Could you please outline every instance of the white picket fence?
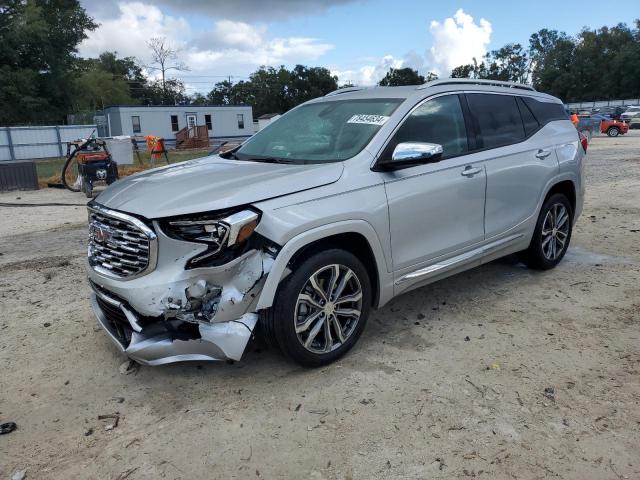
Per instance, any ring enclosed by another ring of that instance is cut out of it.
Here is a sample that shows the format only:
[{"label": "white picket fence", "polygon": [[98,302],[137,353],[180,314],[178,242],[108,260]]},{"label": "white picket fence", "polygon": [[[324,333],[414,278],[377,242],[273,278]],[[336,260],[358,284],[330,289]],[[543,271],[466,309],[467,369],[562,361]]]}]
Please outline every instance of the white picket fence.
[{"label": "white picket fence", "polygon": [[66,153],[66,142],[89,137],[96,128],[96,125],[66,125],[62,126],[40,126],[18,127],[0,127],[0,162],[5,161],[63,157]]}]

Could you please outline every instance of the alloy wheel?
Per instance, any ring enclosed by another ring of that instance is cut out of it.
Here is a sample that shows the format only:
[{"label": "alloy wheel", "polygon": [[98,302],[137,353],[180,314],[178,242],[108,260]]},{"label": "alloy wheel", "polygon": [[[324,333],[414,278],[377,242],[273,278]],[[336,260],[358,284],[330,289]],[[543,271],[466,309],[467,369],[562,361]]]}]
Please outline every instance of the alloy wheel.
[{"label": "alloy wheel", "polygon": [[324,354],[332,351],[344,344],[353,333],[360,319],[362,310],[362,289],[360,281],[354,271],[344,265],[332,264],[321,268],[311,275],[298,295],[295,308],[294,321],[295,329],[298,339],[304,348],[313,353]]},{"label": "alloy wheel", "polygon": [[569,213],[566,207],[560,203],[555,203],[548,210],[542,226],[542,252],[547,260],[554,261],[560,257],[565,248],[569,233],[570,223]]}]

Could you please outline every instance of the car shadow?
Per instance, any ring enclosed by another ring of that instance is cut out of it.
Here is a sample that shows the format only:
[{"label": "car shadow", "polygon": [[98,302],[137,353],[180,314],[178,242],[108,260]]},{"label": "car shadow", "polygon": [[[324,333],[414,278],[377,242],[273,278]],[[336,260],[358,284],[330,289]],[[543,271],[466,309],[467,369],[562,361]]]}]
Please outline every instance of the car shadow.
[{"label": "car shadow", "polygon": [[[347,364],[361,353],[369,351],[385,338],[410,338],[413,346],[418,349],[429,344],[425,342],[425,338],[409,331],[409,327],[445,317],[454,308],[458,316],[476,303],[489,302],[500,296],[514,293],[510,290],[513,285],[525,285],[538,278],[543,278],[558,271],[571,271],[586,265],[597,265],[609,258],[577,247],[571,247],[565,259],[556,269],[548,271],[537,271],[529,269],[519,261],[517,255],[510,255],[403,294],[396,298],[380,309],[372,311],[366,329],[352,351],[343,359],[324,368],[332,368],[336,365]],[[188,375],[192,377],[215,375],[218,379],[252,377],[270,382],[280,377],[303,375],[312,370],[300,366],[287,359],[277,350],[268,345],[258,326],[256,333],[247,346],[241,361],[213,362],[186,362],[151,368],[143,367],[147,372],[153,369],[154,375],[171,377]],[[610,261],[617,260],[611,256]]]}]

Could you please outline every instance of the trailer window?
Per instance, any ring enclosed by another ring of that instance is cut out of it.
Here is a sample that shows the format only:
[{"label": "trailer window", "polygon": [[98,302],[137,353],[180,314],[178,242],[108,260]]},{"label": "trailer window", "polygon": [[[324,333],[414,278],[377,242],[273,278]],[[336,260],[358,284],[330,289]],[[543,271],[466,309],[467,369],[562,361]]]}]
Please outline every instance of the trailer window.
[{"label": "trailer window", "polygon": [[141,129],[140,118],[139,116],[132,116],[132,121],[133,133],[141,133]]}]

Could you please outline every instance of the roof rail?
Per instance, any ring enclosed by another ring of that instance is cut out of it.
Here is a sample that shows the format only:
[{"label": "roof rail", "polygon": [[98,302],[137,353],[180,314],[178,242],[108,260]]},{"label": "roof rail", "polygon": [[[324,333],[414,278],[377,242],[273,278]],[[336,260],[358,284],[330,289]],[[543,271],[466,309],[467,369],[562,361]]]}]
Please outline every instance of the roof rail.
[{"label": "roof rail", "polygon": [[328,93],[324,96],[331,96],[338,95],[344,93],[352,92],[362,90],[365,88],[363,87],[343,87]]},{"label": "roof rail", "polygon": [[417,87],[417,89],[423,89],[435,86],[452,85],[458,85],[462,84],[471,85],[479,85],[519,89],[531,91],[536,91],[533,87],[519,83],[496,80],[475,79],[465,78],[448,78],[446,79],[434,80]]}]

